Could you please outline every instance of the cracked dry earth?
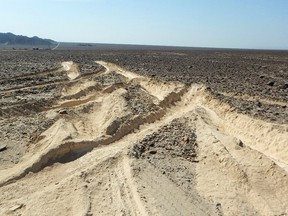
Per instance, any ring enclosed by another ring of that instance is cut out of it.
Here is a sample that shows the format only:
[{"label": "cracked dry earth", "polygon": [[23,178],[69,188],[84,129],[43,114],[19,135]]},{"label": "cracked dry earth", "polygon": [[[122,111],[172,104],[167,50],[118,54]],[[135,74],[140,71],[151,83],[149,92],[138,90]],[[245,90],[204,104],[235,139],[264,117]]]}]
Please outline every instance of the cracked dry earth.
[{"label": "cracked dry earth", "polygon": [[0,215],[129,215],[288,215],[288,129],[287,125],[267,122],[237,113],[227,104],[215,98],[205,86],[196,84],[187,86],[179,82],[163,81],[138,75],[106,62],[99,61],[96,63],[103,66],[93,74],[82,75],[74,62],[64,62],[61,68],[44,73],[54,79],[35,85],[25,85],[15,88],[1,89],[1,128]]}]

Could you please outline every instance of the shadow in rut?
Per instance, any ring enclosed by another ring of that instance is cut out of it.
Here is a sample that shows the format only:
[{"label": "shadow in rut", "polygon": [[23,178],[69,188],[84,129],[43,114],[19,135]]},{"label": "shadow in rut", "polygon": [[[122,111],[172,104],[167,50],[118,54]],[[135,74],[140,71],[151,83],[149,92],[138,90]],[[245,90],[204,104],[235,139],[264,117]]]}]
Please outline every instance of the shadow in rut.
[{"label": "shadow in rut", "polygon": [[63,164],[71,162],[76,160],[82,157],[86,154],[92,151],[93,148],[88,148],[84,149],[81,149],[81,151],[72,151],[65,154],[60,157],[55,158],[51,159],[46,163],[44,164],[36,170],[33,172],[38,172],[45,168],[45,167],[50,166],[51,166],[56,163],[60,163]]}]

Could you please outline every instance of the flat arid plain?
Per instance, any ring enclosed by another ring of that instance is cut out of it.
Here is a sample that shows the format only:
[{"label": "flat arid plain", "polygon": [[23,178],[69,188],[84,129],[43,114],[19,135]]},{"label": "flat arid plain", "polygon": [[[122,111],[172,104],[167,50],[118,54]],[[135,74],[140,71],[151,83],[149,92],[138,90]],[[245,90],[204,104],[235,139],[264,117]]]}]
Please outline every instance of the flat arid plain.
[{"label": "flat arid plain", "polygon": [[81,215],[85,216],[100,215],[238,215],[288,215],[288,51],[227,50],[219,49],[171,49],[105,50],[1,51],[0,57],[0,215],[46,216],[57,215]]}]

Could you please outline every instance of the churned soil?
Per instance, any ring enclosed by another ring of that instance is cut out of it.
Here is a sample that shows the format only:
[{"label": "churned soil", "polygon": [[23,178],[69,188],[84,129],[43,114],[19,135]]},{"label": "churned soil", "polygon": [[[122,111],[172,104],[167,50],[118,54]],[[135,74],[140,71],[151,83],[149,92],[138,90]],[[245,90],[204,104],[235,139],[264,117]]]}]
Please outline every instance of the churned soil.
[{"label": "churned soil", "polygon": [[148,50],[101,50],[5,51],[0,54],[0,215],[168,215],[286,215],[288,210],[288,67],[288,51],[229,50],[217,49],[161,48]]}]

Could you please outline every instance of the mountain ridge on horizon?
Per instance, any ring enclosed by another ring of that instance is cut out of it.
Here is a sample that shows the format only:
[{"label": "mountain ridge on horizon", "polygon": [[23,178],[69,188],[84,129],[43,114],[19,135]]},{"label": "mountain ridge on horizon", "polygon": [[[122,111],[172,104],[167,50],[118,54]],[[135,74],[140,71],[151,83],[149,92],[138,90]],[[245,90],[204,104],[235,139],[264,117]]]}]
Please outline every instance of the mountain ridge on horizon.
[{"label": "mountain ridge on horizon", "polygon": [[55,41],[50,39],[45,39],[35,36],[31,37],[20,35],[16,35],[10,32],[5,33],[1,33],[0,31],[0,44],[15,45],[52,45],[58,42]]}]

